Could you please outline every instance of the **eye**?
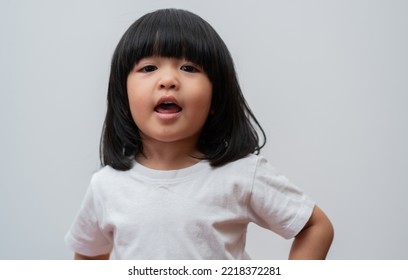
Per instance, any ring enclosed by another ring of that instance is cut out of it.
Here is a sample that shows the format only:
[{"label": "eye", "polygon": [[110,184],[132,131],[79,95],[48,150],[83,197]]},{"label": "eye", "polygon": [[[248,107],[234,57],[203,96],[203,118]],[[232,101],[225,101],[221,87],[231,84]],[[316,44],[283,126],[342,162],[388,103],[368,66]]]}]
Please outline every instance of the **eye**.
[{"label": "eye", "polygon": [[157,67],[153,65],[147,65],[145,66],[141,68],[140,68],[139,72],[145,72],[143,73],[152,72],[158,69],[157,68]]},{"label": "eye", "polygon": [[181,70],[186,72],[197,73],[195,72],[200,72],[200,69],[198,67],[191,65],[184,65],[180,67]]}]

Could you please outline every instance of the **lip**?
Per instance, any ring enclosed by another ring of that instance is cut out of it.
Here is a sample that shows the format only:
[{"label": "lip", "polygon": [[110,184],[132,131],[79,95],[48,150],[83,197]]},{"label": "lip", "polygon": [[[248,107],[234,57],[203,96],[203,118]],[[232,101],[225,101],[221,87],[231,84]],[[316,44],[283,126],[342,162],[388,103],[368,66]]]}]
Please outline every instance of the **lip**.
[{"label": "lip", "polygon": [[181,108],[181,107],[178,102],[176,98],[172,96],[162,96],[158,101],[155,106],[156,107],[163,103],[171,103],[175,104]]},{"label": "lip", "polygon": [[[182,110],[182,108],[176,98],[172,96],[164,96],[159,99],[154,108],[155,113],[159,118],[160,119],[164,121],[168,121],[177,119],[180,114]],[[161,111],[157,108],[162,104],[173,104],[179,107],[180,109],[179,111],[175,112],[159,112]]]}]

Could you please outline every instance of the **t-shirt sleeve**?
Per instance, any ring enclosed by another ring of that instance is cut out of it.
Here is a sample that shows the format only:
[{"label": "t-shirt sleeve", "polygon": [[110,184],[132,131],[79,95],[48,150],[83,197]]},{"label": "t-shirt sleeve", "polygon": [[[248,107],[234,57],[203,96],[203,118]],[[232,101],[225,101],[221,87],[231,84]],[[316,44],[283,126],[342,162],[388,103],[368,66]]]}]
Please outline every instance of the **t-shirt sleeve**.
[{"label": "t-shirt sleeve", "polygon": [[248,206],[248,213],[250,221],[255,223],[262,227],[269,229],[287,239],[295,237],[303,228],[311,216],[315,203],[295,185],[285,177],[277,173],[275,169],[271,166],[265,158],[260,157],[254,177],[253,184]]},{"label": "t-shirt sleeve", "polygon": [[75,252],[87,256],[95,256],[110,253],[113,245],[113,240],[111,232],[101,227],[101,218],[100,217],[103,212],[102,204],[96,202],[95,194],[91,185],[88,189],[79,212],[65,238],[66,244]]}]

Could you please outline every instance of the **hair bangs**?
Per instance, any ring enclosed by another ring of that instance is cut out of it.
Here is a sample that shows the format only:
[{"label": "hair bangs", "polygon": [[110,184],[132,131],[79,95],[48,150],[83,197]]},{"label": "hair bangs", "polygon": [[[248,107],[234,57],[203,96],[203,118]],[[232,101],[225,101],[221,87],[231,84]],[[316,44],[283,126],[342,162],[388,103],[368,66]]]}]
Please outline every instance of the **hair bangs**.
[{"label": "hair bangs", "polygon": [[203,67],[204,71],[208,72],[210,66],[210,62],[214,60],[216,49],[210,46],[212,40],[205,35],[211,34],[208,29],[210,26],[202,21],[197,21],[197,15],[186,13],[179,15],[177,10],[164,10],[157,13],[147,14],[134,24],[135,25],[128,30],[131,35],[129,47],[126,55],[130,60],[129,70],[144,57],[157,56],[166,57],[183,58],[196,64]]}]

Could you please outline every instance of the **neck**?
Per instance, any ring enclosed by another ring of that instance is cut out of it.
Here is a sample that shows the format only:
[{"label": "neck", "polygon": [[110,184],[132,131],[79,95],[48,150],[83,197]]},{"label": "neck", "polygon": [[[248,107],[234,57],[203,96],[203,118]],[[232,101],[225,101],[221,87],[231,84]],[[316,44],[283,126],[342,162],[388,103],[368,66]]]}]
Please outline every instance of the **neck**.
[{"label": "neck", "polygon": [[184,142],[176,142],[166,143],[154,141],[143,141],[143,155],[139,155],[136,159],[139,163],[145,166],[153,169],[162,170],[173,170],[185,168],[193,165],[199,162],[201,157],[204,155],[197,151],[195,145],[189,145]]}]

